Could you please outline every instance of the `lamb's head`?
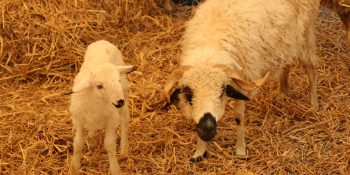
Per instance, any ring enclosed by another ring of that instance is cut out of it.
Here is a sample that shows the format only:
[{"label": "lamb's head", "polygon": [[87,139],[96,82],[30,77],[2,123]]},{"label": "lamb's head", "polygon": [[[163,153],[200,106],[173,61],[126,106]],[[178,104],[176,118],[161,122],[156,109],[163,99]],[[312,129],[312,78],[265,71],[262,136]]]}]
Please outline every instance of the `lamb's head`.
[{"label": "lamb's head", "polygon": [[231,69],[227,66],[221,65],[217,65],[213,67],[201,67],[181,66],[175,70],[173,72],[164,88],[165,94],[170,94],[166,97],[169,105],[173,100],[179,99],[179,105],[185,116],[191,118],[196,122],[197,128],[197,132],[200,138],[205,141],[210,141],[216,134],[216,123],[224,114],[227,97],[230,97],[237,100],[249,100],[249,98],[244,94],[256,88],[258,84],[248,82],[243,80]]},{"label": "lamb's head", "polygon": [[108,103],[112,104],[117,108],[123,107],[125,100],[122,84],[122,75],[136,70],[136,66],[126,65],[128,66],[116,66],[112,64],[105,64],[100,66],[93,71],[89,76],[85,77],[80,81],[76,83],[73,87],[73,93],[85,90],[90,90],[94,98],[98,98]]}]

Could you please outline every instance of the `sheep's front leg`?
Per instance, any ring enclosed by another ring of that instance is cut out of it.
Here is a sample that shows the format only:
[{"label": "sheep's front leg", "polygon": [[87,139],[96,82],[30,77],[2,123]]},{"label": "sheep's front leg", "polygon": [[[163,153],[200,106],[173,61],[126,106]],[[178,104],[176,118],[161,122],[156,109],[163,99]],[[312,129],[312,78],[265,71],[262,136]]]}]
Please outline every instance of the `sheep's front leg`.
[{"label": "sheep's front leg", "polygon": [[110,171],[112,175],[121,173],[120,172],[120,168],[117,160],[116,153],[116,148],[115,139],[116,137],[114,124],[112,123],[108,124],[107,124],[105,137],[104,142],[105,149],[106,149],[108,154],[110,166]]},{"label": "sheep's front leg", "polygon": [[315,66],[311,65],[304,65],[304,67],[306,71],[308,76],[309,84],[310,97],[311,105],[317,110],[319,109],[318,102],[316,87],[317,83],[317,77],[315,69]]},{"label": "sheep's front leg", "polygon": [[236,110],[236,114],[237,112],[235,119],[237,126],[237,135],[236,150],[236,154],[237,156],[241,156],[245,158],[247,152],[246,152],[245,133],[245,125],[244,116],[245,106],[245,102],[241,100],[239,100],[235,103],[237,103]]},{"label": "sheep's front leg", "polygon": [[72,163],[74,170],[78,170],[80,168],[81,156],[84,145],[83,127],[81,124],[79,124],[75,126],[75,134],[73,146],[74,151],[72,161]]},{"label": "sheep's front leg", "polygon": [[190,160],[193,163],[200,162],[198,161],[204,160],[202,159],[208,156],[207,149],[207,144],[208,146],[207,142],[203,141],[202,139],[198,138],[197,142],[197,146],[195,154],[194,154]]},{"label": "sheep's front leg", "polygon": [[121,107],[120,120],[120,126],[121,134],[120,147],[120,151],[122,155],[128,155],[129,144],[128,141],[128,125],[130,116],[127,102],[122,109]]}]

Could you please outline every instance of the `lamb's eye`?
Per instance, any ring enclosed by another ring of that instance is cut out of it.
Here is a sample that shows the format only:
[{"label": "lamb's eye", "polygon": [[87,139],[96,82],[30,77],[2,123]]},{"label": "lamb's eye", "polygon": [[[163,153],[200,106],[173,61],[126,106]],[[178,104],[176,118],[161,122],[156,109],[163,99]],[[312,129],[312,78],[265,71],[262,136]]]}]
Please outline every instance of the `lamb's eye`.
[{"label": "lamb's eye", "polygon": [[96,87],[98,89],[102,89],[103,87],[103,85],[101,84],[97,84]]}]

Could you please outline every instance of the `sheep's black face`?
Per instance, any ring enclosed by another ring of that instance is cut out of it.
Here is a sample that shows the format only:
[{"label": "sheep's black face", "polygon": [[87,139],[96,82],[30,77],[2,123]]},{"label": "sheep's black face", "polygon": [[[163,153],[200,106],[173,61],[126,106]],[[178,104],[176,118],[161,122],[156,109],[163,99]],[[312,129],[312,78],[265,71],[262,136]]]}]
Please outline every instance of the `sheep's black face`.
[{"label": "sheep's black face", "polygon": [[191,88],[187,86],[186,86],[182,88],[182,92],[183,92],[187,101],[191,106],[192,104],[193,92]]},{"label": "sheep's black face", "polygon": [[198,135],[201,139],[205,141],[209,141],[213,138],[215,137],[216,133],[216,121],[214,117],[211,113],[205,113],[203,117],[202,117],[197,125],[197,131]]},{"label": "sheep's black face", "polygon": [[228,84],[232,81],[221,69],[208,67],[195,67],[185,72],[179,80],[175,90],[170,98],[171,100],[178,99],[179,101],[179,106],[186,117],[191,118],[197,123],[197,132],[200,138],[205,141],[209,141],[215,137],[216,133],[216,122],[220,120],[224,114],[227,100],[225,97],[231,97],[237,99],[245,99],[245,96]]},{"label": "sheep's black face", "polygon": [[225,107],[226,100],[224,91],[223,84],[227,84],[230,80],[225,73],[218,69],[214,69],[206,67],[201,68],[192,68],[184,73],[182,77],[179,81],[177,87],[179,89],[178,93],[179,105],[181,109],[186,117],[191,118],[198,124],[203,117],[206,113],[210,113],[213,118],[217,121],[223,116]]},{"label": "sheep's black face", "polygon": [[168,103],[162,108],[166,108],[170,105],[176,103],[180,100],[179,97],[180,93],[181,94],[184,96],[184,100],[189,104],[192,105],[193,92],[191,88],[187,86],[183,86],[185,87],[175,89],[171,95],[170,96],[170,103]]}]

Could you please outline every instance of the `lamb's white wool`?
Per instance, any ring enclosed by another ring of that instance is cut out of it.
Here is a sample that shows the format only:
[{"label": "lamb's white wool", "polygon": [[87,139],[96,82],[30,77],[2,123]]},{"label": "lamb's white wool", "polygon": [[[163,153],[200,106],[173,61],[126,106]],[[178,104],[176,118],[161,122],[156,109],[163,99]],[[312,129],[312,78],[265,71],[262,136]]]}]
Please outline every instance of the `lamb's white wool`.
[{"label": "lamb's white wool", "polygon": [[104,144],[109,156],[110,166],[110,172],[113,174],[120,173],[120,169],[115,155],[116,151],[115,140],[115,130],[119,124],[121,128],[121,134],[120,149],[123,154],[127,154],[128,150],[128,124],[129,116],[128,103],[126,102],[128,90],[128,82],[125,74],[134,70],[136,66],[126,66],[123,60],[123,56],[116,46],[105,40],[100,40],[89,45],[84,56],[84,61],[77,76],[74,81],[73,90],[69,109],[75,131],[74,146],[73,165],[74,169],[79,169],[81,156],[84,143],[83,133],[85,128],[89,133],[89,135],[93,135],[97,129],[106,129]]},{"label": "lamb's white wool", "polygon": [[251,95],[255,88],[263,83],[267,79],[280,79],[281,91],[288,93],[288,79],[289,65],[299,60],[304,66],[307,72],[310,84],[311,104],[316,108],[318,107],[316,91],[316,75],[314,69],[319,59],[315,56],[315,34],[314,23],[318,14],[319,0],[268,0],[264,1],[258,0],[208,0],[199,6],[193,18],[189,21],[183,38],[182,49],[182,55],[180,65],[172,74],[164,89],[174,99],[177,94],[180,99],[180,106],[185,115],[193,119],[197,124],[199,138],[196,152],[190,160],[194,162],[199,161],[206,155],[207,141],[214,137],[216,132],[216,122],[223,116],[227,97],[231,97],[237,100],[235,104],[235,117],[238,125],[236,151],[237,155],[246,156],[246,146],[244,138],[244,114],[245,104],[244,100],[248,100],[247,94]]}]

